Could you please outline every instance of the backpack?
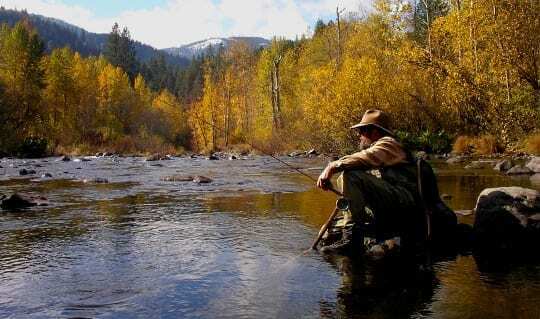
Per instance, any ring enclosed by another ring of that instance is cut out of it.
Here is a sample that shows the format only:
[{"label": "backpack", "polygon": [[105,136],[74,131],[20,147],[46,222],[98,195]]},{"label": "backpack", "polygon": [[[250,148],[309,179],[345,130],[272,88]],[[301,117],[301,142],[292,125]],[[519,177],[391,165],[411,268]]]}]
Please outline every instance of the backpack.
[{"label": "backpack", "polygon": [[457,215],[441,200],[437,183],[437,179],[431,166],[428,162],[423,159],[419,158],[415,160],[417,165],[418,189],[425,210],[427,227],[427,238],[434,242],[441,242],[449,239],[449,237],[454,235],[457,229]]}]

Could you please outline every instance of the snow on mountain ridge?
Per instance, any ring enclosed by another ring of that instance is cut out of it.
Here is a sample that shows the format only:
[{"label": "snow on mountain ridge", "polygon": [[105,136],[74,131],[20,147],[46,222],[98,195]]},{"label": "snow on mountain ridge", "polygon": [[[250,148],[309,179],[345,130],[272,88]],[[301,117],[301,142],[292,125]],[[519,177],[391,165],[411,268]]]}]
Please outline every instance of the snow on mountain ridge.
[{"label": "snow on mountain ridge", "polygon": [[206,53],[211,49],[216,49],[220,47],[227,48],[233,43],[239,41],[243,41],[247,43],[252,49],[257,49],[261,47],[269,46],[270,41],[266,39],[258,37],[231,37],[229,38],[211,38],[176,47],[163,49],[166,52],[170,54],[191,59],[192,58],[198,55]]}]

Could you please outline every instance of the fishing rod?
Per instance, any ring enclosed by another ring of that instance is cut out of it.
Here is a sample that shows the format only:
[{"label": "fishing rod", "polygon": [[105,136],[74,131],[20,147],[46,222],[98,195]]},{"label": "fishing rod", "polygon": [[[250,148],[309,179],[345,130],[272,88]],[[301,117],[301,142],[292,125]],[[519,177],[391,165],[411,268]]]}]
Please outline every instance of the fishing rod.
[{"label": "fishing rod", "polygon": [[[314,241],[308,250],[303,253],[304,254],[311,250],[317,250],[317,246],[320,241],[334,219],[339,212],[344,210],[348,210],[350,204],[348,199],[344,198],[343,193],[339,191],[334,188],[330,181],[326,180],[324,183],[325,189],[330,191],[339,196],[338,200],[336,202],[336,207],[330,215],[326,221],[321,227]],[[251,143],[246,141],[245,143],[253,148],[270,157],[281,163],[294,171],[306,177],[312,181],[317,183],[317,180],[311,176],[302,171],[298,168],[293,166],[270,153],[265,151]],[[194,116],[201,122],[208,125],[222,133],[226,133],[221,129],[211,123],[202,119],[196,115]]]},{"label": "fishing rod", "polygon": [[[316,183],[318,179],[316,179],[302,171],[298,168],[293,166],[270,153],[265,151],[262,149],[247,141],[245,143],[263,154],[272,158],[291,169],[296,172],[306,177],[312,181]],[[208,125],[215,129],[216,129],[222,133],[225,133],[223,129],[218,128],[216,125],[202,119],[199,116],[195,115],[198,121]],[[343,198],[343,194],[334,188],[329,181],[325,185],[326,189]]]}]

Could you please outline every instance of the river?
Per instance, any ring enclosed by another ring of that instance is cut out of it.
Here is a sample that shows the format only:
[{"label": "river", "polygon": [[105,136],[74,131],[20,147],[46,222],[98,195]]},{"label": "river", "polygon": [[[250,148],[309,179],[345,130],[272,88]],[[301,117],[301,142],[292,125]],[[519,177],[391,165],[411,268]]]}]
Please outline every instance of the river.
[{"label": "river", "polygon": [[[0,195],[21,191],[44,195],[49,199],[51,205],[20,212],[0,212],[0,318],[383,318],[540,318],[540,262],[532,261],[483,259],[468,251],[435,258],[427,269],[408,264],[366,263],[344,257],[327,257],[314,253],[302,254],[310,245],[320,226],[333,209],[336,196],[315,189],[312,182],[269,157],[260,156],[231,161],[179,158],[168,161],[148,162],[136,157],[114,157],[92,158],[87,162],[63,162],[55,158],[30,160],[2,159],[0,163]],[[486,187],[517,185],[540,189],[540,180],[527,177],[511,178],[490,170],[465,170],[460,166],[435,163],[441,192],[453,195],[448,203],[454,210],[471,209],[479,192]],[[316,177],[324,165],[324,159],[282,159]],[[209,184],[161,181],[162,177],[176,174],[208,176],[214,180]],[[35,169],[38,173],[32,177],[18,177],[20,168]],[[80,182],[95,177],[106,178],[110,183],[102,184]],[[472,223],[473,216],[459,217],[462,223]],[[54,178],[39,178],[48,171]],[[538,254],[538,249],[531,248],[531,254]]]}]

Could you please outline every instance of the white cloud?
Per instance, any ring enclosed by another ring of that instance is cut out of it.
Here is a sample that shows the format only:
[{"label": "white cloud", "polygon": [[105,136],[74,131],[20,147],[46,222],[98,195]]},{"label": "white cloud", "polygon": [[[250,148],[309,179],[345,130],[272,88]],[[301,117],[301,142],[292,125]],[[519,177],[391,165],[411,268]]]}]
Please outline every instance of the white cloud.
[{"label": "white cloud", "polygon": [[368,3],[372,0],[222,0],[218,1],[208,0],[171,0],[164,6],[140,10],[126,10],[114,18],[105,18],[96,16],[91,10],[77,5],[70,5],[67,0],[0,0],[0,4],[8,8],[26,9],[32,13],[36,13],[60,19],[86,29],[92,32],[109,32],[114,22],[118,22],[122,26],[127,26],[133,38],[141,42],[149,44],[158,48],[171,47],[211,37],[240,35],[261,36],[269,38],[273,36],[284,36],[289,38],[306,33],[313,21],[320,17],[333,17],[337,5],[351,11],[357,11],[361,4]]}]

